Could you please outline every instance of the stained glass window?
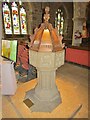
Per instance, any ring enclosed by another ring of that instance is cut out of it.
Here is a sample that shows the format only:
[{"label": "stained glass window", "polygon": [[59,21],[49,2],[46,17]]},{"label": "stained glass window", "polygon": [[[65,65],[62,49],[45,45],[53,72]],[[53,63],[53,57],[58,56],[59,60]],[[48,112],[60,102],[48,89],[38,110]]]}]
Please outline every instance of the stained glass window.
[{"label": "stained glass window", "polygon": [[3,6],[2,10],[3,8],[3,16],[4,26],[5,34],[16,34],[14,35],[18,34],[17,35],[23,34],[27,34],[27,30],[26,17],[26,12],[22,5],[22,1],[19,0],[19,2],[9,2],[9,0],[3,0],[4,2],[2,8]]},{"label": "stained glass window", "polygon": [[16,3],[14,1],[12,4],[12,15],[13,27],[13,33],[16,34],[20,34],[20,30],[19,19],[18,7]]},{"label": "stained glass window", "polygon": [[26,21],[26,13],[24,8],[22,8],[24,7],[20,8],[20,22],[21,30],[21,34],[27,34]]},{"label": "stained glass window", "polygon": [[55,28],[56,26],[58,30],[58,34],[63,34],[64,24],[64,22],[63,13],[61,9],[59,9],[56,11],[55,20]]},{"label": "stained glass window", "polygon": [[11,21],[10,10],[7,4],[5,4],[7,3],[3,4],[3,12],[4,24],[5,34],[12,34],[12,32]]}]

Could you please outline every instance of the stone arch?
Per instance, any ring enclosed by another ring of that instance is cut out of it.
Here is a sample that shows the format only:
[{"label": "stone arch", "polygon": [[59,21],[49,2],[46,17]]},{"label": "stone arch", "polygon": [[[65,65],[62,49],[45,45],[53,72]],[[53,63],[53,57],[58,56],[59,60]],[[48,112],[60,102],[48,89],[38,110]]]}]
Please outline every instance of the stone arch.
[{"label": "stone arch", "polygon": [[69,14],[67,9],[65,5],[63,3],[58,7],[61,8],[63,10],[64,14],[66,17],[67,20],[69,18]]},{"label": "stone arch", "polygon": [[[62,9],[67,19],[68,19],[69,15],[69,13],[67,9],[67,8],[64,3],[61,3],[58,5],[57,6],[55,9],[56,12],[58,9],[58,8]],[[55,14],[55,13],[54,12],[54,14]]]},{"label": "stone arch", "polygon": [[[62,34],[66,34],[65,33],[66,24],[65,26],[66,22],[65,24],[66,20],[64,20],[68,18],[67,15],[67,13],[68,15],[67,10],[64,4],[60,3],[60,5],[59,5],[55,8],[54,15],[55,17],[55,15],[59,8],[60,9],[61,9],[63,13],[64,21],[64,33]],[[54,24],[55,24],[55,23],[54,22]],[[55,28],[55,25],[54,26]]]},{"label": "stone arch", "polygon": [[[63,13],[64,23],[64,30],[63,28],[64,32],[63,30],[64,33],[63,33],[65,36],[66,23],[67,18],[68,20],[68,13],[67,9],[65,5],[61,3],[55,10],[55,17],[56,15],[56,11],[57,13],[59,8]],[[54,22],[54,24],[55,24],[55,23]],[[55,28],[55,25],[54,26]]]},{"label": "stone arch", "polygon": [[63,3],[63,2],[59,4],[56,9],[61,8],[63,10],[64,14],[64,38],[67,39],[71,39],[72,37],[72,18],[70,14],[71,13],[68,8],[67,5],[67,3]]},{"label": "stone arch", "polygon": [[64,39],[67,40],[69,39],[70,41],[72,39],[72,35],[73,23],[72,19],[73,13],[73,3],[69,2],[71,3],[65,2],[54,2],[49,4],[50,8],[50,21],[54,27],[55,15],[55,11],[56,13],[57,9],[61,7],[64,11],[65,17],[64,30]]}]

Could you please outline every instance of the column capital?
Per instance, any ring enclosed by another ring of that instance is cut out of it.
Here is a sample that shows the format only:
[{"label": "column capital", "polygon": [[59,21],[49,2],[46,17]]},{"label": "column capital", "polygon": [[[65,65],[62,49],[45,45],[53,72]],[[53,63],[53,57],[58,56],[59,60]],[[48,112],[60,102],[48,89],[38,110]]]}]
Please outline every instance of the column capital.
[{"label": "column capital", "polygon": [[74,21],[86,21],[86,18],[84,17],[75,17],[71,19]]}]

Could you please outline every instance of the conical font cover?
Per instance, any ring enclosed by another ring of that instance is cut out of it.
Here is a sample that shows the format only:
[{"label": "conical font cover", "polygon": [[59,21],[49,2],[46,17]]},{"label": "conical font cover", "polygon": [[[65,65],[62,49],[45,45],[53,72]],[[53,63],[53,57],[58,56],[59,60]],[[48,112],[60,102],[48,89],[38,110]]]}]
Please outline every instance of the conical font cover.
[{"label": "conical font cover", "polygon": [[50,17],[49,13],[48,15],[49,9],[49,7],[46,7],[45,10],[46,14],[44,14],[44,23],[41,24],[40,28],[36,28],[33,35],[30,36],[31,40],[30,47],[31,50],[37,51],[39,52],[40,51],[44,52],[42,51],[50,51],[54,52],[62,50],[64,46],[64,44],[62,44],[62,40],[63,38],[61,34],[59,37],[57,28],[54,29],[52,26],[52,24],[48,22],[48,21]]}]

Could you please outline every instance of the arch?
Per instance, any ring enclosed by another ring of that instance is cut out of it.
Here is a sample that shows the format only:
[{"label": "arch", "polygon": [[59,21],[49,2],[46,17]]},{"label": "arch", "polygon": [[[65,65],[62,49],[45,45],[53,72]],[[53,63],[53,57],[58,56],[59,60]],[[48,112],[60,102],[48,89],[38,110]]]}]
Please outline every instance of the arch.
[{"label": "arch", "polygon": [[67,8],[64,3],[60,3],[62,4],[58,7],[61,8],[64,12],[65,18],[68,19],[69,17],[68,9]]},{"label": "arch", "polygon": [[[63,14],[63,20],[60,20],[60,21],[59,25],[57,25],[59,35],[60,34],[65,34],[65,32],[67,28],[68,25],[67,24],[69,17],[69,13],[67,9],[67,8],[64,3],[61,3],[58,7],[57,9],[56,7],[56,12],[59,8],[62,12]],[[62,26],[59,26],[60,24]],[[56,24],[56,22],[54,23]],[[56,25],[54,26],[56,27]],[[56,16],[56,15],[55,14],[55,16]]]}]

